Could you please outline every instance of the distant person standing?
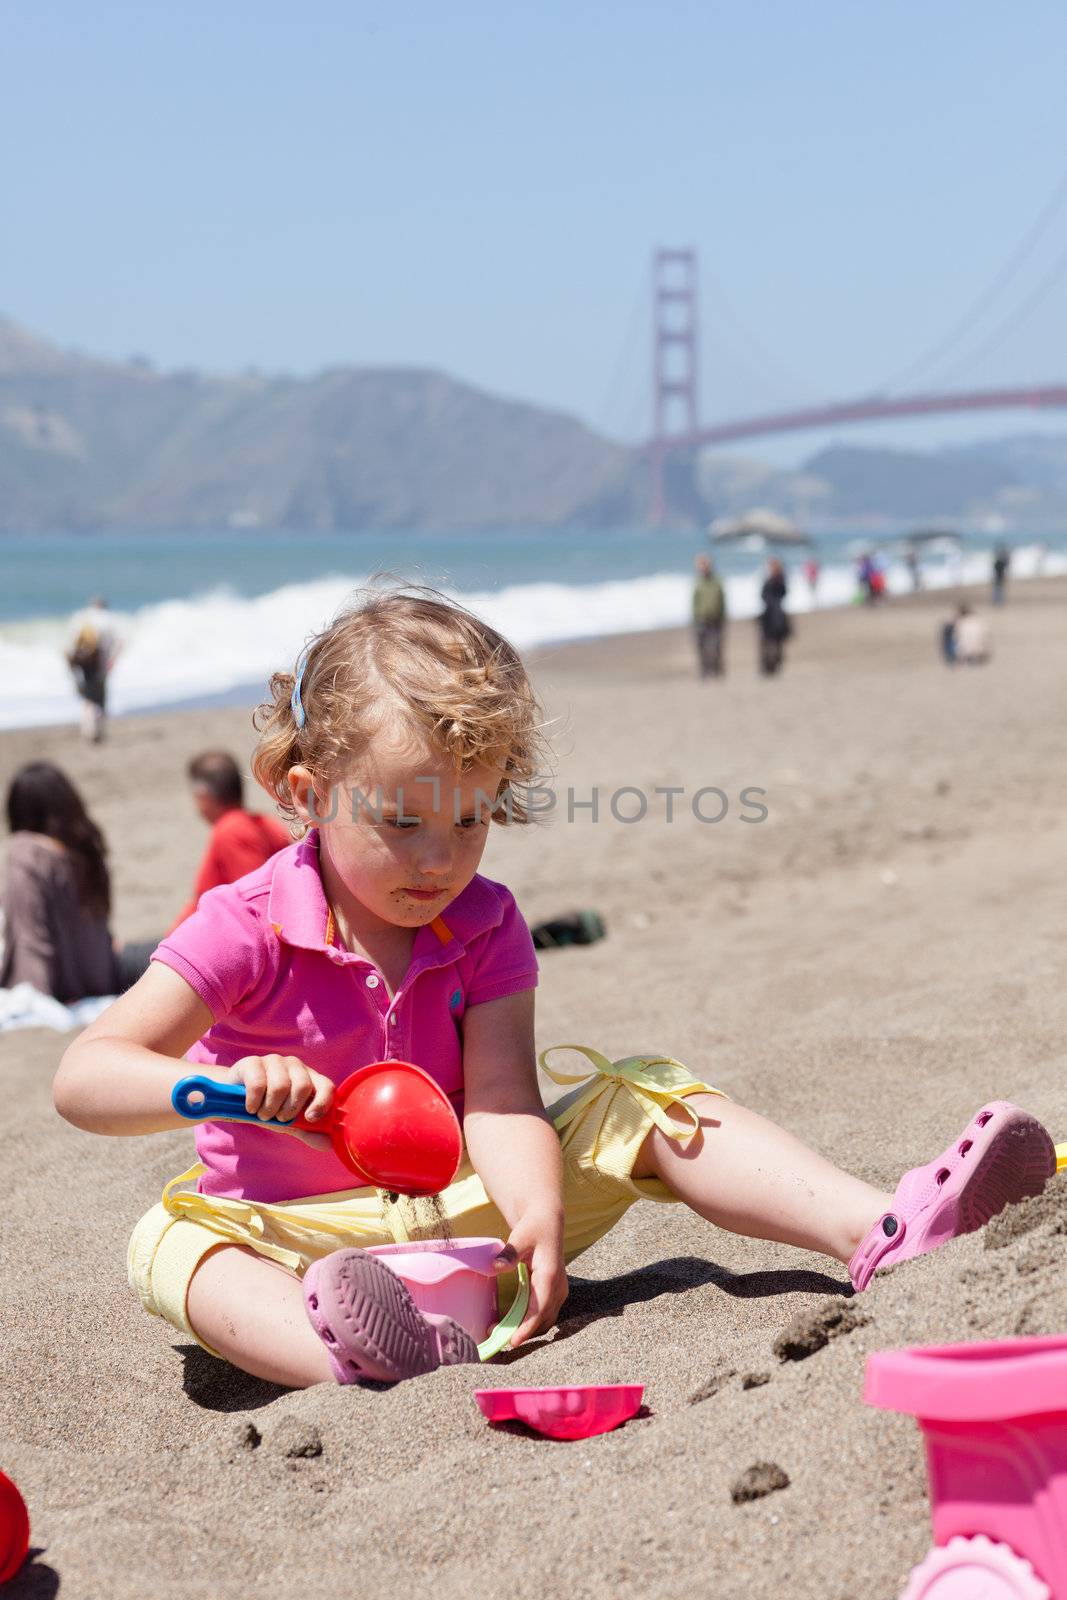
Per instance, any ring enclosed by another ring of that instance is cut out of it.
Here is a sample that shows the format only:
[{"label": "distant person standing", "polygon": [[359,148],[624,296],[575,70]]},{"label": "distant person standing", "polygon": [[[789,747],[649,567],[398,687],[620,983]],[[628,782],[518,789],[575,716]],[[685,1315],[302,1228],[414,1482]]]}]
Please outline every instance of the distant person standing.
[{"label": "distant person standing", "polygon": [[71,642],[66,657],[82,704],[81,733],[86,742],[100,743],[104,736],[107,680],[120,650],[119,636],[106,601],[99,597],[92,600],[89,606],[75,616],[71,625]]},{"label": "distant person standing", "polygon": [[857,575],[861,597],[868,605],[874,605],[884,597],[886,585],[884,575],[873,553],[867,552],[860,558],[857,568]]},{"label": "distant person standing", "polygon": [[992,601],[994,605],[1002,605],[1005,600],[1006,582],[1010,567],[1010,553],[1007,547],[1002,544],[996,550],[993,563]]},{"label": "distant person standing", "polygon": [[780,669],[784,659],[784,646],[792,631],[790,619],[784,608],[788,588],[781,560],[772,558],[768,564],[768,574],[761,591],[763,610],[757,620],[759,632],[759,664],[762,675],[775,675]]},{"label": "distant person standing", "polygon": [[858,560],[856,572],[860,598],[870,605],[875,598],[872,585],[872,579],[874,568],[873,558],[870,553],[864,553]]},{"label": "distant person standing", "polygon": [[805,561],[803,569],[806,580],[808,584],[812,600],[813,602],[817,595],[820,572],[820,563],[814,556]]},{"label": "distant person standing", "polygon": [[922,586],[922,579],[921,568],[918,550],[914,544],[908,544],[904,551],[904,562],[910,576],[913,592],[919,592]]},{"label": "distant person standing", "polygon": [[724,587],[709,556],[701,554],[695,560],[696,579],[692,603],[693,624],[697,646],[700,676],[704,678],[724,675],[723,649],[726,618],[726,603]]},{"label": "distant person standing", "polygon": [[187,769],[195,806],[200,815],[211,827],[211,835],[195,881],[192,898],[176,919],[175,928],[195,911],[200,897],[209,889],[233,882],[258,868],[275,853],[293,843],[292,835],[277,819],[245,810],[243,804],[243,779],[236,762],[228,752],[208,750],[193,758]]}]

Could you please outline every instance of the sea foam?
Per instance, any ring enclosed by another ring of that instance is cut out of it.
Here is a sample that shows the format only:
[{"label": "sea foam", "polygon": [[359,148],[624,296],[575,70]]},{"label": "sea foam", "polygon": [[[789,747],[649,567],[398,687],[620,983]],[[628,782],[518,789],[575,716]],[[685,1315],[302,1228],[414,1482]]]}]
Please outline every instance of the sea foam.
[{"label": "sea foam", "polygon": [[[109,684],[109,710],[119,714],[213,696],[247,686],[264,686],[273,670],[290,668],[304,642],[344,606],[366,575],[352,574],[287,585],[251,599],[220,588],[194,597],[149,604],[116,617],[124,644]],[[592,637],[682,625],[688,620],[691,590],[688,573],[664,573],[584,584],[552,582],[519,583],[493,591],[452,591],[455,597],[490,622],[521,648]],[[63,654],[69,643],[69,620],[47,617],[0,626],[0,680],[7,686],[0,702],[0,728],[76,721],[78,705]],[[849,604],[857,587],[852,566],[837,562],[823,567],[815,598],[798,570],[790,571],[789,610],[799,612]],[[988,581],[989,554],[975,553],[926,567],[924,583],[930,589]],[[731,619],[751,618],[758,612],[762,564],[751,572],[725,578]],[[1013,551],[1012,581],[1042,572],[1049,575],[1067,572],[1067,555],[1032,547]],[[890,564],[886,574],[891,593],[907,593],[911,579],[902,564]]]}]

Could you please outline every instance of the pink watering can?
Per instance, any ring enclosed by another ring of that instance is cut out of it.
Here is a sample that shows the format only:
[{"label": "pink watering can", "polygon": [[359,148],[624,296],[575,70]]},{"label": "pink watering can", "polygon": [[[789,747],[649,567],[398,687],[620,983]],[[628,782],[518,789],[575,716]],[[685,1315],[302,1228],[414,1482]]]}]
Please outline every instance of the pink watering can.
[{"label": "pink watering can", "polygon": [[500,1352],[508,1344],[525,1315],[529,1300],[529,1279],[525,1264],[518,1264],[519,1287],[509,1311],[498,1321],[497,1274],[494,1261],[504,1246],[500,1239],[471,1238],[451,1240],[432,1239],[369,1247],[367,1252],[379,1257],[403,1280],[418,1308],[425,1313],[447,1315],[464,1327],[476,1341],[483,1362]]},{"label": "pink watering can", "polygon": [[1067,1595],[1067,1337],[1060,1335],[877,1352],[868,1358],[864,1399],[876,1407],[915,1415],[925,1438],[935,1545],[913,1571],[900,1600],[1054,1600]]}]

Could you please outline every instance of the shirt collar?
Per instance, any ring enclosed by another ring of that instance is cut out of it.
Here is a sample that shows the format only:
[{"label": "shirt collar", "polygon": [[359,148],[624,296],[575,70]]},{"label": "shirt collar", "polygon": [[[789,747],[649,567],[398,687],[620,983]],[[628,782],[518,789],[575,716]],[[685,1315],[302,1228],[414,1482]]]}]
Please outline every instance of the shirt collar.
[{"label": "shirt collar", "polygon": [[317,830],[312,830],[290,850],[285,850],[276,855],[268,903],[268,918],[279,939],[288,944],[307,949],[324,949],[328,908],[319,869]]},{"label": "shirt collar", "polygon": [[[326,950],[325,937],[329,910],[320,876],[318,830],[313,829],[293,848],[276,854],[268,903],[268,918],[278,938],[289,945],[316,951]],[[477,874],[466,887],[430,924],[419,929],[418,942],[427,953],[439,950],[446,961],[456,958],[474,937],[500,924],[504,916],[506,890]]]}]

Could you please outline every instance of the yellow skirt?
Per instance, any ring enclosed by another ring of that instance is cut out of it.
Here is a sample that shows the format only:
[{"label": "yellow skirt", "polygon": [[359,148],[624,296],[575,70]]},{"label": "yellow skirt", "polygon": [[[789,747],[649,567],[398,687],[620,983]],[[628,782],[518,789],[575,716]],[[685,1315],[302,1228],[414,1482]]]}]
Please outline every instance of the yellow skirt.
[{"label": "yellow skirt", "polygon": [[[508,1227],[465,1156],[456,1178],[433,1205],[404,1198],[390,1205],[379,1190],[367,1188],[271,1204],[205,1195],[190,1187],[206,1169],[200,1163],[167,1184],[162,1199],[137,1224],[128,1247],[128,1281],[144,1307],[208,1349],[189,1324],[186,1308],[188,1286],[205,1255],[225,1244],[242,1245],[302,1275],[312,1261],[345,1246],[366,1247],[439,1234],[444,1224],[453,1237],[507,1237]],[[562,1073],[547,1065],[548,1050],[539,1058],[545,1074],[566,1092],[549,1107],[564,1156],[565,1251],[568,1262],[606,1234],[636,1199],[671,1202],[676,1197],[657,1179],[634,1179],[631,1174],[638,1153],[653,1126],[684,1143],[700,1128],[695,1110],[684,1103],[688,1095],[722,1092],[698,1079],[674,1059],[650,1054],[613,1062],[585,1045],[553,1047],[581,1051],[592,1065],[592,1073]],[[514,1275],[499,1284],[502,1302],[513,1293]],[[682,1122],[667,1115],[671,1106],[680,1108]]]}]

